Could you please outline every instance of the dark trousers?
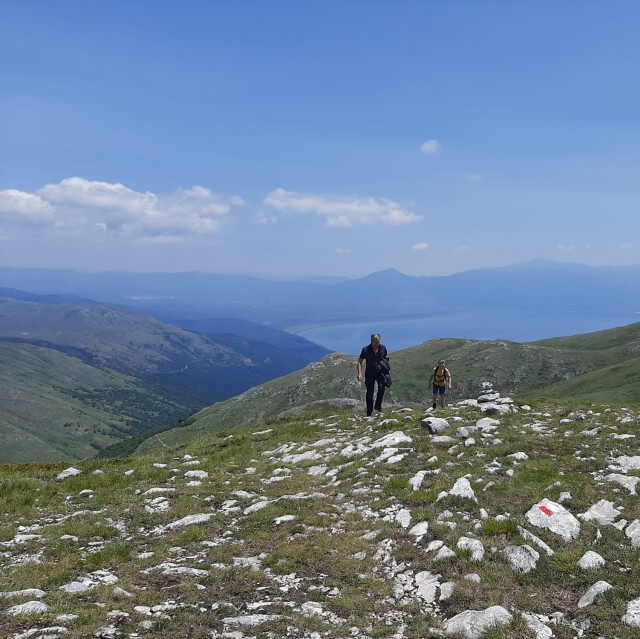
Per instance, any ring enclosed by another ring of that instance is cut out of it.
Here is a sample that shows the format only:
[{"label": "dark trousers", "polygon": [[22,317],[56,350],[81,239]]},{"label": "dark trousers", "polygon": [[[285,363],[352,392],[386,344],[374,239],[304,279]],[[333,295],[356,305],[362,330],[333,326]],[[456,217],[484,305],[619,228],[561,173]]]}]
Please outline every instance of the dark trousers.
[{"label": "dark trousers", "polygon": [[[367,415],[371,415],[374,407],[373,399],[374,389],[377,380],[374,378],[369,378],[365,377],[366,395],[366,407]],[[378,382],[378,387],[375,404],[375,409],[379,411],[381,408],[383,398],[386,387]]]}]

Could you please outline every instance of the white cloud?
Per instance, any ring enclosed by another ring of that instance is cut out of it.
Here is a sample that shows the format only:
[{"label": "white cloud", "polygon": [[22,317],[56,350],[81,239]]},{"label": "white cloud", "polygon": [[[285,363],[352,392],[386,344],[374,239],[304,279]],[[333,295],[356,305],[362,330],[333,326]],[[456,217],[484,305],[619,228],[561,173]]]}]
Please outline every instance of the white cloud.
[{"label": "white cloud", "polygon": [[558,251],[565,253],[569,253],[575,251],[576,247],[573,245],[568,245],[560,244],[556,247]]},{"label": "white cloud", "polygon": [[56,184],[47,184],[35,193],[28,193],[12,190],[0,191],[0,213],[8,214],[19,222],[28,219],[64,232],[109,231],[137,240],[146,238],[154,242],[175,242],[175,238],[198,234],[210,234],[219,231],[224,220],[233,207],[243,205],[242,199],[236,196],[221,196],[202,186],[179,189],[169,194],[158,195],[150,191],[138,192],[122,184],[88,180],[78,177],[70,177]]},{"label": "white cloud", "polygon": [[633,244],[630,242],[625,242],[620,245],[620,248],[624,250],[629,250],[633,249]]},{"label": "white cloud", "polygon": [[255,217],[255,223],[261,225],[266,226],[270,224],[277,224],[277,216],[270,216],[266,215],[264,211],[259,210]]},{"label": "white cloud", "polygon": [[430,139],[424,142],[423,142],[420,148],[423,153],[430,155],[436,155],[440,152],[441,146],[437,139]]},{"label": "white cloud", "polygon": [[471,246],[464,244],[456,246],[453,250],[457,253],[467,253],[471,251],[472,250]]},{"label": "white cloud", "polygon": [[464,172],[463,177],[466,181],[473,182],[478,182],[482,180],[482,176],[480,174],[470,173],[465,173]]},{"label": "white cloud", "polygon": [[412,245],[411,249],[415,251],[424,251],[428,249],[429,248],[429,244],[425,242],[419,242],[413,245]]},{"label": "white cloud", "polygon": [[371,197],[361,198],[297,193],[278,188],[267,195],[264,199],[264,204],[279,211],[295,214],[315,214],[325,218],[329,227],[351,227],[356,225],[377,224],[383,224],[392,226],[417,222],[422,218],[393,201],[385,198],[377,198]]},{"label": "white cloud", "polygon": [[339,255],[347,255],[351,253],[352,251],[351,249],[347,248],[336,248],[335,252]]},{"label": "white cloud", "polygon": [[54,208],[50,203],[43,199],[38,195],[13,189],[0,190],[0,216],[11,217],[20,220],[36,221],[49,218],[53,215]]}]

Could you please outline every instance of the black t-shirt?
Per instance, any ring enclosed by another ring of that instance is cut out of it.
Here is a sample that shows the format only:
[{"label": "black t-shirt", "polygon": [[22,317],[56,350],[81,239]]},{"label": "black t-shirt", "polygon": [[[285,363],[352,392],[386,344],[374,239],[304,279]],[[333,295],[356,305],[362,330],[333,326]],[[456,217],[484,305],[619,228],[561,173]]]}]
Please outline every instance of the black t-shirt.
[{"label": "black t-shirt", "polygon": [[362,348],[360,358],[366,361],[365,377],[370,379],[372,378],[376,378],[377,372],[376,364],[382,359],[387,357],[387,350],[384,345],[380,344],[377,353],[375,353],[371,344],[370,344]]}]

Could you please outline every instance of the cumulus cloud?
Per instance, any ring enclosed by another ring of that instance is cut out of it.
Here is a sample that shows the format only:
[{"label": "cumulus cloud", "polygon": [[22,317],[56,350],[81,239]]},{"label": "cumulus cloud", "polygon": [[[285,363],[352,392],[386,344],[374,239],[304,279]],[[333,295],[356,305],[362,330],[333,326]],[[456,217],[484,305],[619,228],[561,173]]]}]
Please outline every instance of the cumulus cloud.
[{"label": "cumulus cloud", "polygon": [[56,184],[47,184],[33,194],[12,190],[0,191],[0,214],[19,222],[27,220],[55,228],[60,231],[109,231],[138,240],[147,238],[151,241],[163,243],[174,242],[186,235],[209,234],[219,231],[222,223],[233,207],[244,203],[238,196],[222,196],[202,186],[179,189],[172,193],[159,195],[150,191],[140,192],[121,184],[87,180],[80,177],[70,177]]},{"label": "cumulus cloud", "polygon": [[428,249],[429,248],[429,244],[425,242],[418,242],[411,247],[412,250],[417,251],[424,251]]},{"label": "cumulus cloud", "polygon": [[422,152],[429,155],[436,155],[440,152],[441,146],[437,139],[429,139],[422,143],[421,148],[420,146]]},{"label": "cumulus cloud", "polygon": [[0,190],[0,216],[6,219],[11,218],[36,222],[40,220],[51,218],[55,208],[47,201],[36,194],[21,191],[13,189],[7,189],[5,190]]},{"label": "cumulus cloud", "polygon": [[282,212],[294,214],[314,214],[325,218],[329,227],[351,227],[356,225],[383,224],[392,226],[417,222],[422,218],[393,201],[385,198],[367,197],[363,198],[297,193],[278,188],[267,195],[264,200],[265,205]]}]

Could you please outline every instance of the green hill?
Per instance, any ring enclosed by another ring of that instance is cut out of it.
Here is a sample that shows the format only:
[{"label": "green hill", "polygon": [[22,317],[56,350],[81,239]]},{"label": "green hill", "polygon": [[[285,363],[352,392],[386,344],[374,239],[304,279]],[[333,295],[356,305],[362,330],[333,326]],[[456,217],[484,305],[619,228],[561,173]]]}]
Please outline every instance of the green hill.
[{"label": "green hill", "polygon": [[[431,340],[420,345],[390,354],[394,384],[385,397],[387,405],[410,402],[425,404],[430,401],[431,391],[427,387],[427,381],[432,367],[440,356],[446,358],[454,380],[454,388],[450,400],[477,396],[485,379],[491,381],[506,394],[521,398],[539,396],[613,402],[636,401],[640,398],[640,322],[623,327],[581,335],[524,343],[499,340],[443,339]],[[340,354],[332,354],[302,370],[253,388],[238,396],[213,405],[196,414],[189,426],[164,432],[160,439],[146,440],[138,449],[143,451],[162,446],[182,443],[201,433],[273,419],[310,404],[324,401],[337,406],[345,399],[364,401],[364,386],[355,379],[357,357]]]},{"label": "green hill", "polygon": [[53,349],[21,344],[0,343],[0,378],[2,382],[2,396],[0,400],[0,463],[50,460],[55,461],[86,458],[95,455],[97,451],[115,442],[156,425],[169,423],[183,416],[190,408],[189,404],[167,399],[150,385],[145,385],[137,379],[112,370],[95,367],[77,358]]}]

